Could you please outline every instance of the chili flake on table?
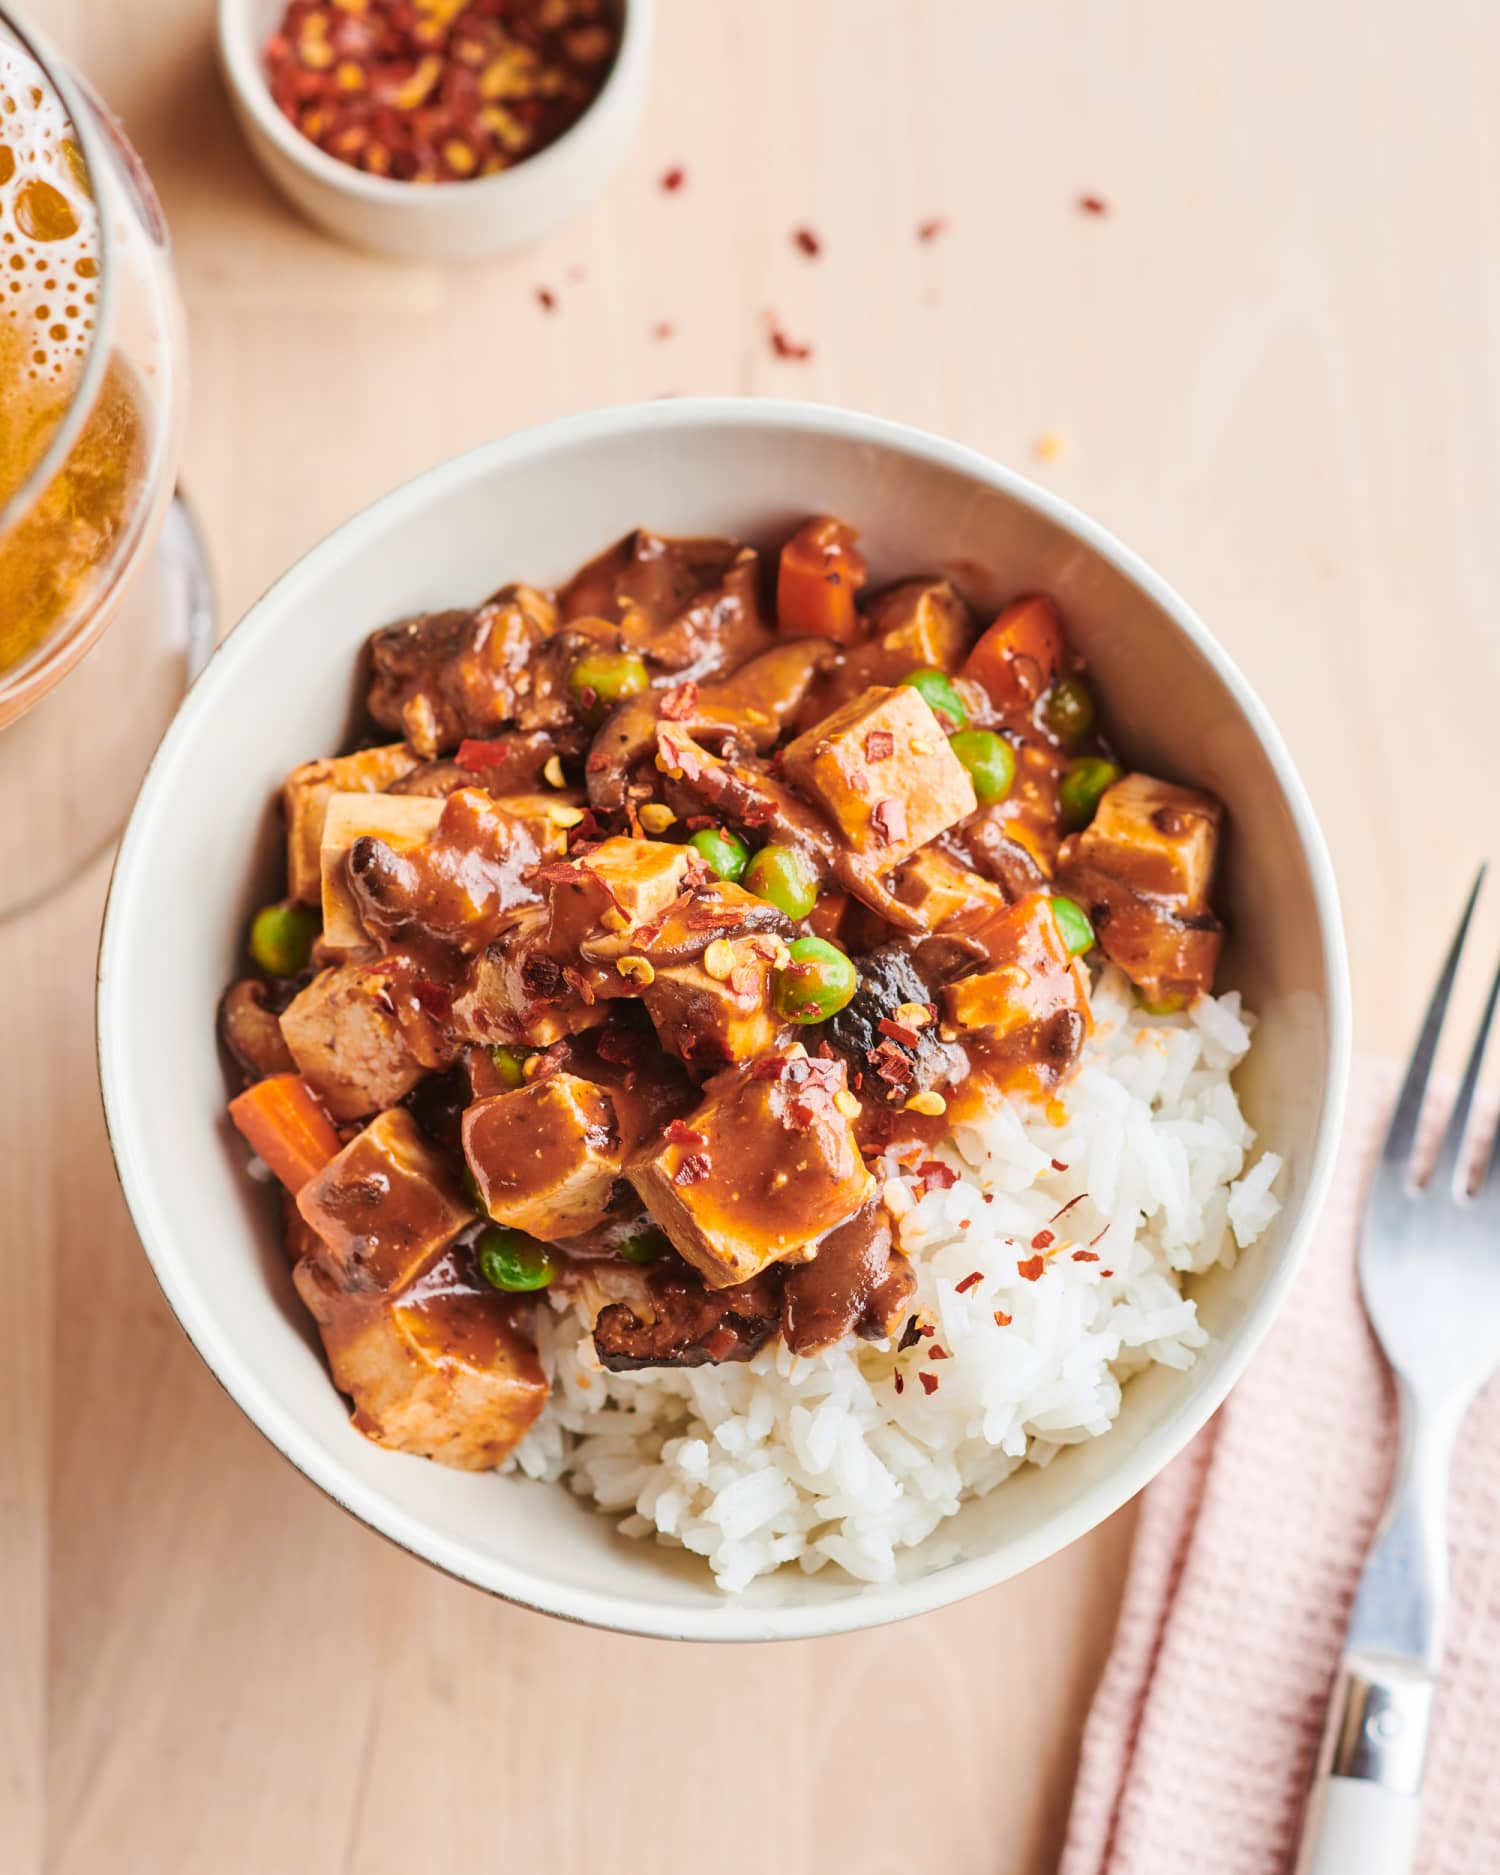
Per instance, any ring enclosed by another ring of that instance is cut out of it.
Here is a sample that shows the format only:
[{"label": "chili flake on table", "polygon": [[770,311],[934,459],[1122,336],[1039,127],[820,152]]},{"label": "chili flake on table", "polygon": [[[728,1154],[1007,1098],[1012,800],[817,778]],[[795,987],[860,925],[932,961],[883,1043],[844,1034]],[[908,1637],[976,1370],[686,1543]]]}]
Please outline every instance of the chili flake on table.
[{"label": "chili flake on table", "polygon": [[499,172],[546,148],[572,126],[598,95],[613,65],[620,39],[619,10],[610,0],[328,0],[291,0],[265,48],[266,73],[273,100],[294,127],[330,156],[373,175],[414,182],[458,181]]}]

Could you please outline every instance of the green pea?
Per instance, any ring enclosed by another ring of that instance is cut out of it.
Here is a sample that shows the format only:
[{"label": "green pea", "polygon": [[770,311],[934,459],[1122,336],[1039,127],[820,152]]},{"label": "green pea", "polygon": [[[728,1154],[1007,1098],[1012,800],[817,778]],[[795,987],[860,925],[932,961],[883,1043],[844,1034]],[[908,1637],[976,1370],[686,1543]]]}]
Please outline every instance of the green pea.
[{"label": "green pea", "polygon": [[566,683],[572,697],[592,715],[598,716],[618,702],[645,691],[649,685],[649,675],[644,660],[633,654],[600,649],[583,653],[571,667]]},{"label": "green pea", "polygon": [[1091,692],[1082,679],[1075,676],[1063,680],[1054,686],[1043,706],[1042,715],[1046,727],[1062,742],[1071,744],[1082,741],[1094,724],[1095,706]]},{"label": "green pea", "polygon": [[786,1019],[800,1024],[825,1021],[849,1004],[858,987],[858,972],[848,956],[832,944],[815,937],[803,937],[789,947],[789,963],[776,973],[775,1002],[779,1013]]},{"label": "green pea", "polygon": [[628,1234],[616,1243],[616,1254],[631,1264],[642,1266],[655,1263],[669,1252],[671,1245],[665,1234],[658,1227],[647,1225]]},{"label": "green pea", "polygon": [[901,680],[902,685],[913,688],[922,696],[934,713],[948,718],[955,729],[963,729],[969,720],[967,710],[959,694],[947,675],[937,668],[929,667],[911,672]]},{"label": "green pea", "polygon": [[989,730],[964,730],[950,738],[950,748],[969,774],[980,805],[985,806],[1004,800],[1009,794],[1014,782],[1016,767],[1014,751],[1005,738]]},{"label": "green pea", "polygon": [[532,1052],[507,1045],[491,1046],[489,1051],[492,1064],[497,1076],[508,1090],[519,1089],[525,1082],[525,1063]]},{"label": "green pea", "polygon": [[1145,1012],[1153,1016],[1170,1016],[1181,1012],[1189,1005],[1186,995],[1180,992],[1171,992],[1159,998],[1148,998],[1138,986],[1133,986],[1132,993],[1137,1005]]},{"label": "green pea", "polygon": [[1069,954],[1073,956],[1083,955],[1094,946],[1095,938],[1094,928],[1083,909],[1073,900],[1064,896],[1055,896],[1052,901],[1054,917]]},{"label": "green pea", "polygon": [[307,967],[313,942],[321,930],[321,919],[314,909],[288,903],[277,903],[260,908],[252,922],[249,938],[249,949],[254,962],[268,974],[280,977],[293,977]]},{"label": "green pea", "polygon": [[744,889],[774,905],[796,923],[810,915],[818,899],[818,874],[812,863],[799,848],[773,843],[761,848],[749,861],[741,880]]},{"label": "green pea", "polygon": [[750,857],[749,847],[736,834],[726,829],[702,829],[691,836],[689,844],[697,850],[717,877],[730,882],[738,882],[744,873]]},{"label": "green pea", "polygon": [[1122,777],[1118,766],[1102,757],[1090,756],[1078,758],[1068,764],[1060,785],[1059,796],[1065,822],[1070,829],[1076,830],[1085,826],[1093,819],[1103,793]]},{"label": "green pea", "polygon": [[547,1246],[512,1228],[492,1225],[479,1235],[475,1251],[477,1264],[484,1279],[497,1289],[518,1293],[538,1290],[549,1285],[557,1273],[556,1260]]}]

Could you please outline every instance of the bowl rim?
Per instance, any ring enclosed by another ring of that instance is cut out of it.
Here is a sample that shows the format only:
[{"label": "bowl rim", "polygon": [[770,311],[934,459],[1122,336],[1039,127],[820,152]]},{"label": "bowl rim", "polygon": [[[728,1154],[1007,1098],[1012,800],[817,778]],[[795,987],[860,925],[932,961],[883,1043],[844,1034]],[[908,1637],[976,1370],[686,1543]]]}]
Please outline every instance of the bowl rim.
[{"label": "bowl rim", "polygon": [[[354,514],[308,550],[259,597],[215,651],[160,743],[138,793],[113,866],[97,962],[96,1048],[108,1138],[128,1208],[165,1300],[209,1370],[271,1444],[343,1509],[408,1552],[462,1581],[533,1610],[624,1633],[689,1641],[801,1639],[851,1632],[936,1610],[1011,1578],[1069,1546],[1119,1509],[1165,1468],[1217,1410],[1263,1340],[1298,1273],[1331,1180],[1342,1125],[1350,1058],[1350,986],[1336,880],[1326,843],[1290,754],[1260,699],[1193,610],[1142,558],[1071,504],[977,451],[914,427],[833,406],[742,398],[687,398],[606,407],[524,429],[434,465]],[[729,1596],[691,1608],[566,1586],[434,1533],[392,1499],[349,1475],[274,1398],[195,1292],[189,1256],[178,1249],[164,1220],[131,1115],[128,1064],[113,988],[143,920],[131,906],[144,857],[169,819],[177,754],[193,726],[232,695],[238,670],[255,654],[258,621],[295,603],[329,557],[361,552],[399,518],[433,506],[475,477],[516,468],[553,450],[634,434],[649,437],[710,425],[767,430],[806,430],[912,457],[983,482],[1044,516],[1132,581],[1157,604],[1212,667],[1247,718],[1277,777],[1309,869],[1323,953],[1328,1037],[1327,1090],[1311,1150],[1306,1194],[1279,1267],[1256,1295],[1209,1381],[1194,1388],[1122,1462],[1043,1526],[997,1551],[957,1562],[924,1576],[863,1587],[835,1603],[757,1609]]]},{"label": "bowl rim", "polygon": [[[395,214],[416,217],[449,200],[451,189],[416,185],[397,179],[372,175],[330,155],[293,126],[274,103],[249,22],[256,0],[216,0],[216,34],[221,64],[231,90],[248,111],[257,130],[306,175],[330,189]],[[506,192],[518,193],[520,188],[544,189],[567,157],[556,154],[575,144],[584,126],[644,81],[653,0],[622,0],[622,34],[613,65],[599,91],[566,131],[534,155],[496,174],[459,180],[463,202],[498,204]]]}]

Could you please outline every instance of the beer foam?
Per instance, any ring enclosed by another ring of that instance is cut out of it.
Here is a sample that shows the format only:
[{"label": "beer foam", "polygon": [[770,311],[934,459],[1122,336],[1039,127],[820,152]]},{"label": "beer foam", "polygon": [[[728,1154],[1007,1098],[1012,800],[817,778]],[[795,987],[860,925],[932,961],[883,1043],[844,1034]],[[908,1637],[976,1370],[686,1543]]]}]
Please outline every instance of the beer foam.
[{"label": "beer foam", "polygon": [[36,64],[15,47],[0,43],[0,314],[14,342],[5,346],[9,368],[40,386],[70,387],[88,352],[96,319],[100,248],[99,219],[84,157],[66,110]]}]

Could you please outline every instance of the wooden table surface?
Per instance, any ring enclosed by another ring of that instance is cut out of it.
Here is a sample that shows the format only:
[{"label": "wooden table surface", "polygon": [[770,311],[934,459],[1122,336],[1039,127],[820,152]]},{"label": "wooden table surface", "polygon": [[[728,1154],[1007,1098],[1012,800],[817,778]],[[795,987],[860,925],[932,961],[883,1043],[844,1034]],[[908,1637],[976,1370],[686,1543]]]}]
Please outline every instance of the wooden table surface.
[{"label": "wooden table surface", "polygon": [[[226,620],[299,553],[369,498],[454,451],[553,414],[671,391],[773,394],[836,401],[932,427],[1033,472],[1131,540],[1198,605],[1273,708],[1322,811],[1346,899],[1361,1047],[1397,1051],[1487,827],[1500,667],[1492,590],[1500,493],[1500,135],[1492,95],[1500,18],[1487,0],[1441,0],[1420,18],[1394,0],[1306,0],[1296,8],[1206,8],[1194,0],[1084,0],[1038,8],[974,0],[663,0],[646,127],[602,202],[524,258],[458,273],[410,270],[341,250],[298,223],[261,180],[233,132],[212,66],[210,0],[40,0],[40,16],[124,117],[160,188],[177,240],[194,360],[185,472],[210,537]],[[868,1637],[729,1652],[616,1639],[517,1612],[440,1578],[347,1520],[271,1452],[215,1386],[167,1315],[117,1196],[95,1095],[90,992],[102,867],[0,934],[0,1133],[7,1145],[0,1255],[10,1326],[0,1411],[0,1867],[72,1875],[218,1875],[488,1867],[548,1875],[752,1875],[771,1858],[784,1875],[1017,1875],[1054,1866],[1084,1710],[1108,1643],[1131,1528],[1128,1512],[1029,1576],[960,1608]],[[772,308],[812,357],[775,359],[763,323]],[[812,261],[790,241],[802,223],[825,243]]]}]

